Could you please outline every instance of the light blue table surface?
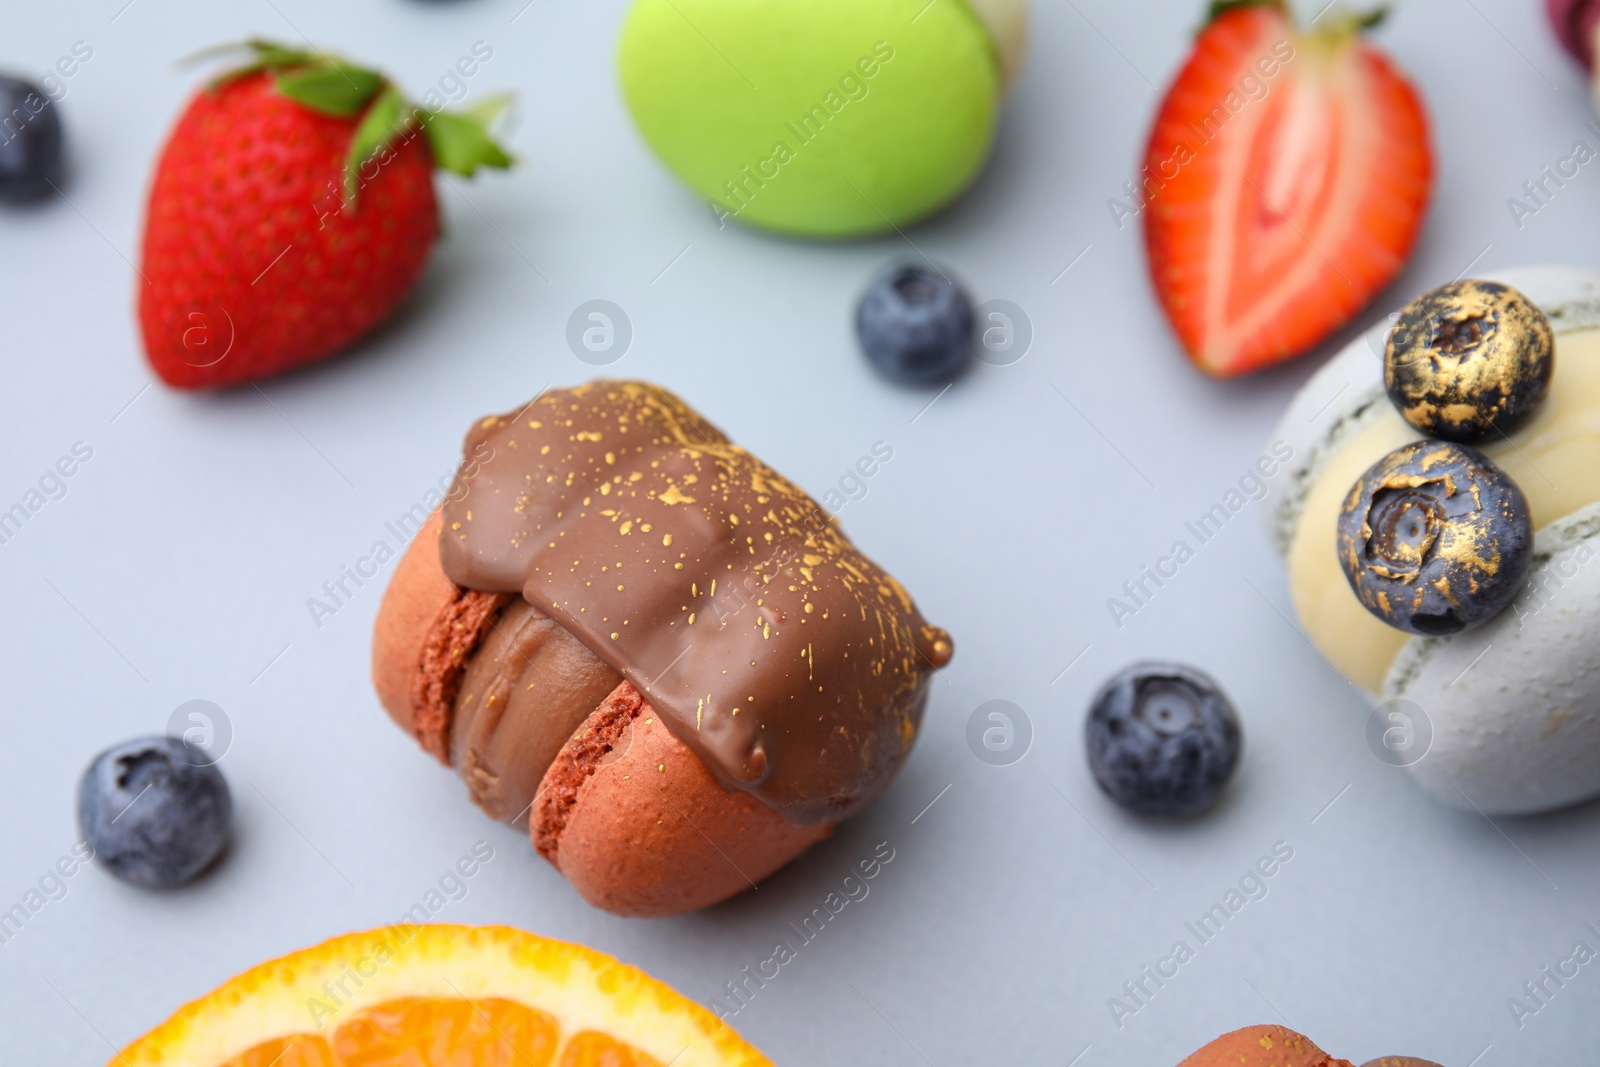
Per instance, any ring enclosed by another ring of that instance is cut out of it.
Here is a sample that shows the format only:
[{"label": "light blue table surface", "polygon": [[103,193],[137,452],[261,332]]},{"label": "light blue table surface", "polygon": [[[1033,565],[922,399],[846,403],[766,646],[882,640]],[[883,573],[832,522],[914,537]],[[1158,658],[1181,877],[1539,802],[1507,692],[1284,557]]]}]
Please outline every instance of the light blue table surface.
[{"label": "light blue table surface", "polygon": [[[72,173],[62,198],[0,214],[0,508],[19,501],[75,445],[93,454],[0,550],[5,741],[0,747],[0,911],[24,901],[75,843],[77,775],[101,747],[164,727],[177,706],[201,698],[224,708],[234,737],[223,763],[237,803],[236,841],[221,867],[186,891],[149,894],[80,868],[0,948],[0,1062],[92,1065],[229,976],[268,957],[401,916],[482,840],[494,855],[437,913],[441,921],[509,924],[605,949],[709,1004],[886,842],[893,862],[733,1018],[780,1065],[1032,1063],[1168,1067],[1222,1030],[1282,1021],[1352,1061],[1406,1051],[1456,1067],[1594,1063],[1600,1046],[1600,967],[1586,966],[1519,1028],[1506,1003],[1581,940],[1600,949],[1600,806],[1496,823],[1441,808],[1367,750],[1364,703],[1293,629],[1284,575],[1252,503],[1119,629],[1106,603],[1248,471],[1289,395],[1334,345],[1284,370],[1219,384],[1189,369],[1150,294],[1138,226],[1118,227],[1107,204],[1134,170],[1156,101],[1191,40],[1197,0],[1041,0],[1034,14],[1033,57],[1005,114],[993,162],[962,204],[902,237],[831,246],[779,240],[716,222],[646,151],[621,104],[612,58],[625,0],[418,0],[7,3],[0,67],[38,74],[83,41],[94,53],[65,84]],[[318,621],[306,606],[450,470],[470,420],[593,373],[565,344],[568,315],[590,299],[613,300],[632,321],[632,347],[608,373],[660,380],[814,495],[828,492],[880,441],[894,453],[839,517],[957,641],[912,760],[876,807],[755,891],[702,914],[662,921],[625,921],[588,908],[517,833],[489,822],[380,710],[368,680],[369,631],[389,569]],[[207,45],[253,33],[322,43],[383,65],[418,94],[481,40],[494,49],[470,90],[515,89],[517,171],[439,184],[447,234],[413,305],[353,353],[318,369],[218,396],[180,395],[151,380],[131,315],[141,213],[152,157],[199,74],[173,62]],[[1411,0],[1375,35],[1427,94],[1439,167],[1436,200],[1415,258],[1366,320],[1469,268],[1548,262],[1600,266],[1600,165],[1588,165],[1535,214],[1517,220],[1506,202],[1581,139],[1600,148],[1583,79],[1550,37],[1535,0]],[[1141,656],[1193,660],[1223,681],[1245,718],[1247,754],[1226,803],[1189,826],[1153,825],[1122,814],[1086,773],[1081,717],[1101,678]],[[866,278],[912,245],[963,276],[979,299],[1009,299],[1027,312],[1036,340],[1019,364],[980,367],[939,397],[883,384],[854,350],[849,311]],[[1014,701],[1031,721],[1031,749],[1012,766],[987,766],[966,745],[968,715],[989,700]],[[1187,929],[1273,849],[1293,857],[1205,944]],[[1108,1006],[1183,939],[1194,956],[1129,1015]]]}]

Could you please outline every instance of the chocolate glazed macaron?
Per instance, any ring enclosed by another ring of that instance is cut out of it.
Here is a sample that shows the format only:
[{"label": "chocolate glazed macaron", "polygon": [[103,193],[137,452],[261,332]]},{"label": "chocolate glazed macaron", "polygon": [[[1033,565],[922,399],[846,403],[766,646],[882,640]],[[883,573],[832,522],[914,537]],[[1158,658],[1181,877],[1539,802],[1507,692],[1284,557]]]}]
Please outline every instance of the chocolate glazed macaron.
[{"label": "chocolate glazed macaron", "polygon": [[474,801],[495,819],[529,830],[534,845],[591,904],[621,915],[660,916],[706,907],[752,886],[871,803],[903,764],[920,726],[930,673],[952,657],[949,635],[925,622],[903,587],[859,552],[817,503],[657,385],[600,381],[544,394],[513,414],[484,418],[470,431],[451,491],[400,561],[379,610],[374,639],[374,681],[384,707],[430,754],[459,771]]},{"label": "chocolate glazed macaron", "polygon": [[[1350,1061],[1332,1057],[1303,1035],[1284,1027],[1275,1025],[1257,1025],[1243,1028],[1223,1035],[1183,1060],[1177,1067],[1353,1067]],[[1439,1067],[1432,1062],[1411,1057],[1390,1056],[1368,1061],[1361,1067]]]}]

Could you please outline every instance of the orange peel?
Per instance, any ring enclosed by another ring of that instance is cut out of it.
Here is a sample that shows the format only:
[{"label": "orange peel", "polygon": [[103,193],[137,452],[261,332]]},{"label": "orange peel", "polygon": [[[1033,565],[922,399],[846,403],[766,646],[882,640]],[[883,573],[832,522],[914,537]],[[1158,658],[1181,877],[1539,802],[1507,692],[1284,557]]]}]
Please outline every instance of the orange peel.
[{"label": "orange peel", "polygon": [[191,1003],[112,1059],[110,1067],[333,1067],[399,1062],[434,1067],[769,1067],[770,1062],[709,1011],[646,974],[598,951],[500,926],[402,925],[342,936],[254,967]]}]

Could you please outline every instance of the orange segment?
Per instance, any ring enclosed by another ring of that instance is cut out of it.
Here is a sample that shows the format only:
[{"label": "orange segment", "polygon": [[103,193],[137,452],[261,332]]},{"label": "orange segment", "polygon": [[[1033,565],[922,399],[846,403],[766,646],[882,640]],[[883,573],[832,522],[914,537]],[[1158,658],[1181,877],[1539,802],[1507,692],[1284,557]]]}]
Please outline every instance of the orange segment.
[{"label": "orange segment", "polygon": [[549,1067],[560,1033],[555,1019],[543,1012],[500,998],[478,1001],[461,999],[409,998],[375,1006],[338,1028],[333,1037],[333,1051],[338,1067],[388,1067],[401,1064],[427,1067]]},{"label": "orange segment", "polygon": [[590,1031],[575,1035],[563,1055],[560,1067],[661,1067],[659,1061],[631,1047],[616,1041],[608,1036]]},{"label": "orange segment", "polygon": [[322,1038],[308,1035],[297,1035],[284,1039],[275,1039],[256,1046],[245,1053],[228,1061],[222,1067],[338,1067],[331,1050]]},{"label": "orange segment", "polygon": [[741,1067],[768,1067],[772,1065],[709,1012],[639,971],[591,950],[502,927],[439,926],[392,927],[343,937],[253,968],[185,1008],[113,1059],[112,1067],[482,1067]]}]

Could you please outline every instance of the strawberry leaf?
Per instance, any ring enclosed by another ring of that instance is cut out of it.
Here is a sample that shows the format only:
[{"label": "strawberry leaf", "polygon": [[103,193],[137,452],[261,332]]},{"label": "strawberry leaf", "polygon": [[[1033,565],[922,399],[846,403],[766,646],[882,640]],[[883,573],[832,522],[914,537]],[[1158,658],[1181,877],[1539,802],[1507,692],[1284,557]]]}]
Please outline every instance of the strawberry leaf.
[{"label": "strawberry leaf", "polygon": [[1356,17],[1360,29],[1370,29],[1376,27],[1386,20],[1390,13],[1390,8],[1385,4]]},{"label": "strawberry leaf", "polygon": [[189,58],[197,60],[244,52],[242,64],[218,75],[208,86],[213,91],[250,75],[269,73],[278,92],[313,111],[340,118],[358,118],[343,167],[343,199],[346,207],[354,207],[360,187],[373,178],[372,160],[380,167],[392,158],[388,150],[405,134],[408,141],[420,131],[427,137],[435,166],[469,177],[481,167],[508,168],[514,160],[489,132],[510,105],[509,95],[486,96],[460,113],[434,112],[409,104],[381,73],[353,65],[315,49],[306,51],[255,37],[246,41],[214,47]]},{"label": "strawberry leaf", "polygon": [[231,42],[210,47],[183,57],[178,62],[178,66],[188,66],[239,53],[249,53],[251,58],[247,62],[231,67],[212,77],[206,84],[207,92],[214,92],[236,81],[261,72],[309,63],[315,58],[307,53],[297,52],[264,40],[251,39],[243,42]]},{"label": "strawberry leaf", "polygon": [[408,124],[404,101],[394,85],[385,85],[357,126],[347,156],[344,172],[344,198],[347,206],[353,206],[362,180],[362,170],[365,164],[382,154],[405,130]]},{"label": "strawberry leaf", "polygon": [[472,176],[479,167],[508,168],[512,163],[512,157],[490,135],[488,126],[504,108],[505,101],[486,101],[471,113],[424,112],[422,116],[425,130],[436,166],[464,176]]},{"label": "strawberry leaf", "polygon": [[513,96],[510,92],[487,95],[475,103],[461,110],[460,114],[471,118],[486,130],[492,130],[508,112],[513,102]]},{"label": "strawberry leaf", "polygon": [[265,39],[251,38],[245,42],[245,46],[253,52],[256,61],[266,67],[284,69],[308,65],[326,59],[318,53],[287,47]]},{"label": "strawberry leaf", "polygon": [[337,117],[353,117],[371,100],[383,83],[382,77],[374,72],[337,63],[321,63],[278,74],[274,82],[279,92],[316,111]]},{"label": "strawberry leaf", "polygon": [[1285,0],[1212,0],[1201,28],[1201,33],[1219,18],[1233,10],[1257,6],[1268,6],[1283,9]]}]

